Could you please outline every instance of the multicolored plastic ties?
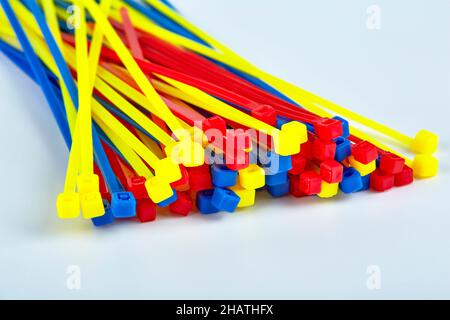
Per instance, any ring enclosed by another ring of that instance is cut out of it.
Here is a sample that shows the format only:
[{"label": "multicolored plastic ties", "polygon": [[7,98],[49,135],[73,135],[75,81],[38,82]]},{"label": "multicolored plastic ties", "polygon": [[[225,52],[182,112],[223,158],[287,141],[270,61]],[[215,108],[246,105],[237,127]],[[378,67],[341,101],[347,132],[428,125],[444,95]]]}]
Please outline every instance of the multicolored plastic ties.
[{"label": "multicolored plastic ties", "polygon": [[379,192],[413,183],[414,178],[426,178],[436,176],[439,162],[433,155],[438,149],[438,135],[422,129],[413,137],[368,118],[261,70],[186,20],[168,1],[154,0],[139,1],[135,0],[40,0],[0,0],[0,51],[40,86],[69,150],[64,187],[56,201],[57,214],[63,219],[79,218],[80,214],[98,227],[124,219],[134,218],[141,222],[155,221],[160,208],[167,207],[174,215],[185,216],[196,211],[205,214],[231,212],[254,205],[258,190],[265,190],[275,198],[284,196],[328,198],[368,190]]}]

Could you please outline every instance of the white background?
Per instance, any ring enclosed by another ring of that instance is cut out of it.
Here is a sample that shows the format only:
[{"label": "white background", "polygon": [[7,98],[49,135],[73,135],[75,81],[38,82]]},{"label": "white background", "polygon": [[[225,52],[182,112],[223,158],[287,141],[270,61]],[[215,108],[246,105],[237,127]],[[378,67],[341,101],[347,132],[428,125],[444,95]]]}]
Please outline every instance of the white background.
[{"label": "white background", "polygon": [[[450,56],[450,0],[420,1],[376,1],[382,10],[381,30],[375,31],[366,28],[366,9],[373,2],[364,0],[329,1],[223,0],[179,0],[174,2],[189,19],[260,67],[359,112],[413,135],[423,127],[440,134],[440,172],[438,177],[384,193],[366,192],[329,200],[284,198],[275,200],[263,193],[259,194],[256,206],[233,214],[222,214],[206,217],[195,214],[183,219],[162,213],[152,224],[125,222],[103,229],[96,229],[87,221],[60,221],[56,216],[55,199],[63,184],[67,152],[43,97],[37,87],[0,53],[0,121],[1,147],[0,298],[180,298],[296,298],[450,298],[450,218],[447,206],[449,194],[449,163],[447,159],[449,146]],[[81,269],[81,290],[69,290],[66,285],[67,269],[72,264]],[[377,265],[381,271],[381,290],[367,290],[367,267]]]}]

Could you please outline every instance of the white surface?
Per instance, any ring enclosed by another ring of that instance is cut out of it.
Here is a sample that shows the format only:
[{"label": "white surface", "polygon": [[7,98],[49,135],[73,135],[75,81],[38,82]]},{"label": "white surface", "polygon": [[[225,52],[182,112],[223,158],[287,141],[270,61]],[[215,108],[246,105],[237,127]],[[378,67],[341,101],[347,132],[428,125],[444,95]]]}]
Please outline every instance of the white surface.
[{"label": "white surface", "polygon": [[[441,136],[440,171],[439,177],[380,194],[366,192],[331,200],[282,198],[275,201],[260,193],[256,206],[234,215],[228,214],[206,217],[195,214],[186,218],[162,216],[153,224],[124,222],[105,229],[95,229],[86,221],[58,221],[53,201],[63,184],[67,152],[42,95],[33,83],[0,54],[0,131],[2,139],[1,165],[2,169],[0,241],[0,298],[280,298],[450,298],[450,219],[448,207],[449,164],[447,159],[449,146],[450,48],[448,39],[450,4],[448,0],[422,1],[377,1],[382,10],[381,31],[371,31],[366,28],[366,8],[373,3],[365,0],[343,1],[282,1],[285,12],[277,8],[275,0],[209,0],[180,0],[175,2],[187,17],[260,67],[371,117],[411,134],[425,126]],[[66,288],[67,267],[75,264],[81,268],[81,290],[70,290]],[[367,268],[372,264],[381,268],[381,290],[367,290]]]}]

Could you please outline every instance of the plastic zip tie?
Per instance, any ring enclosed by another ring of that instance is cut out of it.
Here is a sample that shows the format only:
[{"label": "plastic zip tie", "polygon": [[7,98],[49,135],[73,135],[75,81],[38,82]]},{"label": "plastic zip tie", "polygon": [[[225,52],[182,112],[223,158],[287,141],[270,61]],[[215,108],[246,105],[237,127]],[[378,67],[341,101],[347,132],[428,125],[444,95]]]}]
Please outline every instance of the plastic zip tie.
[{"label": "plastic zip tie", "polygon": [[[256,86],[273,94],[282,100],[292,104],[296,104],[296,103],[278,91],[266,84],[262,81],[243,72],[232,68],[222,62],[215,61],[217,65],[218,64],[223,68],[227,69],[234,74],[238,76],[243,78]],[[207,56],[211,56],[213,55],[207,54],[204,55]],[[146,39],[141,37],[142,41]],[[190,52],[186,52],[187,55]]]},{"label": "plastic zip tie", "polygon": [[129,47],[132,54],[135,58],[144,59],[143,54],[141,46],[140,46],[136,31],[133,26],[130,18],[128,14],[128,10],[124,7],[123,6],[120,10],[121,18],[122,16],[122,21],[124,28],[127,40],[128,40]]},{"label": "plastic zip tie", "polygon": [[[117,84],[118,82],[121,89],[122,94],[124,89],[126,93],[133,95],[137,99],[138,99],[140,104],[144,106],[148,106],[148,100],[136,90],[132,89],[128,86],[122,81],[116,77],[111,77],[111,74],[105,72],[100,66],[98,70],[100,76],[108,80],[111,84],[115,84],[116,89],[118,88]],[[198,152],[196,160],[198,163],[203,161],[203,150],[197,150]],[[173,145],[173,141],[167,139],[170,137],[168,135],[167,138],[163,139],[165,145],[169,146]],[[192,164],[184,162],[182,163],[187,166],[192,166]],[[186,129],[186,126],[180,124],[182,129]],[[155,111],[152,107],[149,111]],[[153,131],[151,135],[155,135]],[[198,165],[197,163],[193,165]],[[146,121],[148,122],[148,118]],[[70,62],[70,56],[69,59]],[[184,158],[181,159],[184,160]],[[131,89],[131,94],[130,92]],[[122,104],[117,104],[120,105]]]},{"label": "plastic zip tie", "polygon": [[[131,193],[126,191],[118,180],[114,173],[113,169],[101,142],[97,134],[93,135],[93,141],[96,148],[99,152],[95,153],[96,162],[99,164],[102,174],[106,174],[109,176],[105,176],[109,189],[111,193],[111,212],[114,217],[119,218],[125,218],[134,217],[136,214],[136,201]],[[107,168],[103,167],[107,165]]]},{"label": "plastic zip tie", "polygon": [[158,203],[167,199],[173,196],[173,191],[170,186],[169,182],[154,175],[138,155],[121,139],[122,135],[119,136],[104,123],[101,120],[96,122],[108,136],[128,162],[138,174],[146,179],[145,187],[151,200],[155,203]]},{"label": "plastic zip tie", "polygon": [[[178,119],[186,138],[183,142],[190,141],[190,137],[194,137],[194,142],[186,144],[182,144],[180,149],[177,144],[164,144],[170,148],[177,148],[178,151],[184,152],[184,154],[179,160],[179,155],[170,155],[183,163],[183,165],[187,167],[198,166],[204,162],[204,151],[200,143],[196,142],[197,141],[195,133],[195,129]],[[117,90],[131,99],[131,100],[145,108],[147,104],[146,105],[145,97],[137,90],[128,85],[128,84],[109,72],[100,68],[99,70],[100,76],[112,85]],[[186,148],[191,149],[189,150],[187,156],[185,152]]]},{"label": "plastic zip tie", "polygon": [[[66,218],[72,218],[79,215],[70,209],[70,206],[75,207],[74,202],[78,196],[74,191],[76,183],[76,174],[78,170],[78,154],[76,151],[69,156],[68,170],[67,171],[64,192],[58,196],[57,205],[58,211],[60,216]],[[87,209],[82,211],[85,218],[92,218],[103,214],[104,210],[98,190],[98,177],[92,174],[87,180],[83,181],[89,190],[88,195],[81,197],[81,204]],[[61,69],[61,74],[64,74],[64,68],[59,68],[55,67],[54,63],[42,40],[35,39],[34,44],[40,47],[38,51],[47,65],[53,68],[53,73]],[[63,87],[67,83],[71,83],[75,86],[68,90],[76,93],[77,89],[74,82],[70,74],[65,76],[66,82],[62,83]],[[76,129],[71,150],[78,150],[77,143],[77,131]],[[58,56],[59,49],[56,45],[51,47],[55,51],[52,56]],[[22,18],[27,15],[24,10]],[[32,28],[37,29],[34,25],[30,24]],[[68,212],[67,214],[60,211],[64,211]],[[47,36],[51,37],[53,35],[50,34]],[[78,101],[73,102],[78,103]]]},{"label": "plastic zip tie", "polygon": [[[89,66],[91,67],[90,74],[90,82],[93,87],[94,85],[96,76],[100,58],[101,51],[103,43],[104,36],[103,29],[96,25],[93,34],[89,49]],[[100,4],[100,8],[107,16],[109,12],[112,5],[113,0],[101,0]]]},{"label": "plastic zip tie", "polygon": [[154,166],[159,159],[144,146],[130,131],[105,109],[97,102],[93,103],[94,118],[96,122],[100,121],[105,124],[119,136],[126,141],[131,147],[136,152],[152,167]]},{"label": "plastic zip tie", "polygon": [[[233,104],[241,106],[247,109],[252,110],[260,104],[233,92],[227,90],[208,82],[185,74],[144,60],[135,59],[144,72],[162,75],[195,87],[215,96],[227,101]],[[288,108],[278,104],[276,109],[282,116],[290,116],[291,119],[298,120],[303,122],[314,123],[320,117],[310,114],[306,114],[297,108]]]},{"label": "plastic zip tie", "polygon": [[[253,66],[229,49],[202,31],[191,24],[177,13],[158,1],[152,0],[146,0],[156,8],[190,31],[216,48],[224,53],[230,60],[235,62],[234,65],[227,63],[229,65],[235,67],[254,76],[260,77],[270,84],[276,84],[274,88],[282,87],[292,95],[295,91],[314,99],[309,99],[309,109],[318,114],[324,115],[327,113],[310,102],[318,102],[327,108],[348,118],[358,122],[368,127],[378,131],[398,141],[410,150],[420,153],[433,153],[437,148],[437,136],[426,130],[419,131],[415,138],[410,137],[395,130],[351,111],[305,90],[294,86],[284,81],[269,75]],[[213,54],[207,56],[220,62],[223,62],[223,57],[219,57],[218,52],[208,52]]]},{"label": "plastic zip tie", "polygon": [[[120,10],[122,18],[122,22],[125,30],[125,35],[127,40],[129,44],[130,50],[133,56],[138,59],[144,59],[143,54],[136,31],[133,26],[127,10],[124,6]],[[161,150],[160,146],[156,144],[147,137],[143,135],[136,130],[134,130],[135,132],[146,145],[155,153],[160,153],[165,155],[165,152]],[[160,141],[164,147],[169,147],[171,146],[161,140]],[[167,100],[161,97],[164,102],[168,105]],[[171,111],[172,109],[168,106]]]},{"label": "plastic zip tie", "polygon": [[[129,12],[131,19],[138,25],[140,29],[144,30],[154,35],[163,40],[165,40],[175,44],[186,48],[205,56],[214,56],[222,62],[226,64],[226,59],[220,55],[215,56],[216,51],[213,49],[186,38],[180,35],[173,32],[167,30],[155,24],[149,20],[143,15],[139,12],[130,7],[125,5]],[[120,21],[120,15],[116,12],[111,12],[111,16],[116,20]]]},{"label": "plastic zip tie", "polygon": [[[106,177],[108,186],[111,192],[111,211],[114,217],[121,218],[127,218],[135,216],[136,212],[136,202],[133,195],[125,190],[117,178],[112,167],[111,159],[109,159],[105,151],[98,135],[93,136],[94,145],[102,152],[96,152],[95,157],[102,173],[106,173],[110,176]],[[107,165],[107,168],[101,167]]]},{"label": "plastic zip tie", "polygon": [[118,108],[121,110],[137,123],[146,131],[156,139],[166,145],[172,145],[176,142],[173,139],[157,126],[144,114],[136,108],[108,85],[100,79],[96,79],[96,88]]},{"label": "plastic zip tie", "polygon": [[[139,130],[150,139],[156,141],[154,142],[158,142],[156,138],[155,138],[131,118],[121,111],[107,101],[97,96],[96,98],[104,108],[105,108],[117,118],[122,120]],[[154,123],[157,125],[159,124]]]},{"label": "plastic zip tie", "polygon": [[[74,204],[78,201],[78,195],[75,191],[78,156],[77,152],[74,155],[69,157],[64,188],[64,192],[58,196],[57,205],[59,216],[63,218],[76,218],[79,214],[79,205]],[[36,20],[28,11],[24,6],[16,2],[16,7],[15,8],[19,13],[23,20],[27,21],[29,27],[36,31],[40,29],[36,24],[31,22]],[[43,58],[47,66],[53,66],[53,72],[57,74],[58,70],[62,76],[67,76],[67,73],[64,68],[59,69],[53,63],[50,53]],[[42,59],[47,50],[43,41],[35,41],[34,44],[40,46],[39,50],[36,51],[40,53]],[[78,143],[76,142],[77,130],[75,130],[75,135],[72,140],[71,150],[77,150]],[[70,86],[69,92],[71,92],[72,99],[76,93],[76,89],[74,86]],[[72,79],[69,72],[70,81],[67,77],[64,79],[66,83],[70,83]],[[52,47],[54,51],[58,51],[53,45]],[[77,107],[78,100],[74,100],[75,103]],[[54,57],[59,55],[55,52]]]},{"label": "plastic zip tie", "polygon": [[111,149],[107,143],[103,142],[103,147],[108,158],[115,175],[119,181],[121,185],[129,191],[128,188],[127,176],[122,168],[119,163],[120,156],[116,154],[116,153],[112,148]]},{"label": "plastic zip tie", "polygon": [[[236,64],[244,64],[244,66],[238,65],[238,71],[243,72],[249,72],[247,68],[252,67],[250,63],[241,58],[229,49],[186,20],[180,15],[178,13],[163,5],[158,5],[154,0],[152,5],[176,21],[181,25],[192,32],[196,35],[210,44],[214,44],[214,47],[218,48],[221,52],[230,55],[225,58],[221,53],[215,50],[209,50],[206,48],[199,46],[199,44],[193,44],[188,41],[184,41],[172,36],[170,32],[165,32],[156,28],[150,28],[146,26],[146,30],[151,32],[160,38],[165,39],[175,44],[179,45],[212,59],[225,65],[236,67],[235,65],[230,64],[229,60],[237,60]],[[320,115],[321,109],[316,107],[312,111]],[[280,97],[285,98],[284,94],[279,93],[275,90],[269,90],[278,94]],[[251,75],[256,77],[255,71],[256,67],[253,67]],[[266,84],[263,89],[271,89]],[[258,81],[259,86],[260,85],[265,83]]]},{"label": "plastic zip tie", "polygon": [[77,127],[79,131],[80,145],[80,175],[89,175],[93,173],[93,157],[92,129],[91,114],[91,95],[89,91],[91,91],[87,43],[86,38],[87,37],[86,24],[84,7],[82,1],[74,1],[75,4],[79,6],[79,26],[75,30],[75,34],[76,44],[75,48],[76,54],[76,64],[78,88],[78,98],[79,104],[77,120]]},{"label": "plastic zip tie", "polygon": [[189,22],[176,12],[173,7],[169,6],[166,4],[157,0],[146,0],[147,3],[166,16],[175,22],[197,38],[201,40],[203,44],[211,46],[217,48],[221,51],[221,44],[213,38],[209,36],[201,30]]},{"label": "plastic zip tie", "polygon": [[[61,218],[75,218],[79,216],[80,210],[80,199],[77,192],[76,194],[73,189],[71,190],[65,189],[65,192],[58,197],[57,203],[58,213]],[[69,177],[69,184],[71,183],[74,185],[76,182],[73,175],[72,177]],[[57,122],[65,122],[66,118],[57,119]],[[98,210],[94,210],[97,212],[94,216],[98,216],[98,214],[102,211]],[[59,110],[63,111],[62,105]],[[54,92],[58,89],[60,88],[55,88]],[[67,146],[70,147],[70,145],[68,142]]]},{"label": "plastic zip tie", "polygon": [[[147,132],[162,142],[166,145],[170,145],[176,142],[168,135],[157,126],[141,112],[114,90],[106,83],[97,77],[95,81],[95,87],[106,97],[110,100],[118,107],[135,121],[141,125]],[[74,68],[76,67],[72,53],[71,49],[68,48],[66,52],[67,52],[68,63],[72,65]],[[104,74],[104,70],[100,67],[98,69],[99,75]],[[144,104],[145,97],[141,95],[140,98],[140,102]]]},{"label": "plastic zip tie", "polygon": [[208,45],[193,34],[186,30],[170,19],[168,19],[162,14],[153,8],[137,2],[132,0],[124,0],[122,1],[145,16],[153,21],[160,26],[167,29],[171,30],[175,33],[192,40],[198,42],[202,43],[204,45]]},{"label": "plastic zip tie", "polygon": [[[96,146],[99,150],[98,151],[99,154],[98,157],[100,159],[106,160],[106,164],[102,166],[105,167],[105,166],[110,169],[107,171],[111,171],[111,170],[108,165],[107,160],[105,157],[100,157],[103,151],[101,145],[97,143]],[[111,174],[108,175],[107,172],[104,171],[104,173],[108,176],[108,180],[112,182],[110,183],[114,183],[115,181],[115,177],[112,177],[111,179]],[[90,90],[86,92],[86,96],[89,96],[89,92],[93,89]],[[76,165],[72,164],[74,163],[74,161],[72,162],[69,161],[70,164],[71,162],[73,167],[74,166]],[[91,123],[90,116],[89,117],[89,124]],[[93,73],[94,75],[95,77],[95,73]],[[114,208],[114,206],[111,207]],[[74,156],[73,158],[75,158]],[[101,45],[101,42],[100,43]]]},{"label": "plastic zip tie", "polygon": [[[79,25],[75,30],[77,78],[78,86],[78,111],[76,123],[76,140],[75,149],[72,148],[70,157],[74,154],[79,154],[79,174],[77,180],[77,189],[80,195],[82,211],[84,216],[93,218],[98,214],[103,215],[105,211],[102,203],[100,207],[101,198],[99,196],[99,185],[98,176],[94,174],[93,168],[94,154],[93,130],[91,116],[91,99],[92,95],[91,91],[88,56],[86,19],[84,5],[77,1],[73,3],[78,6],[79,14]],[[97,159],[106,159],[99,154]],[[96,146],[102,148],[101,144],[97,143]]]},{"label": "plastic zip tie", "polygon": [[[19,59],[21,59],[21,58],[16,56],[17,57],[14,57],[16,63]],[[33,77],[33,74],[31,73],[31,69],[29,75],[35,80]],[[27,62],[23,60],[23,59],[22,57],[22,65],[24,61],[25,62]],[[65,120],[63,119],[59,119],[61,120],[57,120],[60,121]],[[67,145],[68,148],[70,148],[70,145]],[[55,90],[58,89],[60,88],[55,88]],[[20,68],[20,63],[19,66]],[[17,58],[18,60],[16,60]],[[79,214],[79,211],[78,212]]]},{"label": "plastic zip tie", "polygon": [[[155,51],[155,42],[159,45],[161,41],[153,41],[150,45],[151,50],[144,51],[145,57],[150,60],[154,60],[158,63],[166,66],[170,65],[173,70],[189,74],[215,84],[230,91],[234,92],[247,97],[261,104],[268,104],[274,107],[289,108],[296,110],[293,112],[299,112],[311,115],[316,117],[316,115],[304,109],[299,109],[298,106],[288,102],[261,89],[255,85],[240,78],[236,75],[225,69],[220,67],[206,59],[191,53],[174,48],[170,50],[172,54],[166,52],[168,50],[156,51],[162,48],[158,47]],[[141,38],[144,43],[148,36]],[[164,49],[172,47],[165,45]]]},{"label": "plastic zip tie", "polygon": [[145,134],[141,132],[142,131],[136,129],[136,134],[141,141],[156,155],[161,158],[165,157],[166,155],[164,151],[159,145],[159,144]]},{"label": "plastic zip tie", "polygon": [[[203,103],[183,93],[183,92],[160,81],[151,79],[151,81],[157,90],[165,93],[171,96],[176,96],[176,97],[194,105],[201,107],[203,106],[203,109],[208,109],[208,104]],[[178,116],[182,119],[185,119],[190,124],[195,125],[194,119],[200,122],[205,119],[205,118],[193,110],[188,106],[181,106],[170,102],[165,100],[169,108]],[[120,75],[121,79],[126,81],[128,76],[128,75],[121,71],[117,68],[110,68],[115,75]],[[139,104],[141,99],[134,97],[128,97],[133,100]],[[223,154],[223,150],[215,146],[215,149]],[[134,92],[137,96],[142,95],[138,92]],[[193,129],[190,130],[195,130],[195,128]]]},{"label": "plastic zip tie", "polygon": [[103,29],[105,36],[124,64],[149,101],[148,102],[160,110],[162,117],[168,124],[172,131],[176,131],[182,128],[180,124],[161,99],[153,88],[140,68],[118,36],[105,16],[95,2],[91,0],[80,0],[86,7],[96,21],[99,26]]},{"label": "plastic zip tie", "polygon": [[[63,47],[61,35],[59,28],[58,21],[56,16],[56,12],[54,4],[52,0],[42,0],[41,2],[44,9],[45,16],[49,27],[52,34],[59,48],[59,51],[61,51]],[[66,114],[69,127],[72,135],[74,134],[75,126],[75,122],[76,112],[74,104],[72,102],[69,91],[66,88],[66,86],[62,86],[62,95]],[[62,78],[61,74],[58,75]]]},{"label": "plastic zip tie", "polygon": [[[318,113],[322,116],[326,115],[323,112],[321,113],[318,112],[321,112],[321,109],[313,105],[310,107],[314,107],[317,114]],[[221,57],[218,57],[215,52],[213,54],[209,53],[210,54],[204,54],[207,56],[211,56],[215,57],[215,59],[220,61],[221,59]],[[201,51],[196,50],[190,46],[185,46],[188,48],[193,49],[193,50],[201,53]],[[156,33],[160,38],[161,36],[161,35],[157,33]],[[139,17],[138,15],[137,17]],[[169,36],[168,38],[170,38]]]},{"label": "plastic zip tie", "polygon": [[[64,58],[52,33],[49,27],[41,10],[37,4],[35,0],[24,0],[24,1],[30,9],[33,15],[32,15],[38,26],[43,36],[57,67],[64,83],[67,88],[70,95],[75,106],[77,106],[77,90],[75,85],[71,77],[70,71],[67,66],[65,62]],[[26,17],[30,17],[30,15],[26,15],[27,9],[19,2],[15,2],[14,9],[21,15],[24,20]]]},{"label": "plastic zip tie", "polygon": [[438,142],[438,138],[435,134],[423,129],[418,132],[414,138],[406,135],[388,126],[375,121],[350,110],[317,95],[303,89],[295,86],[283,80],[270,76],[273,82],[278,83],[280,87],[284,87],[284,90],[299,99],[304,106],[306,101],[309,102],[311,107],[311,102],[319,105],[344,117],[352,120],[381,133],[386,136],[396,141],[408,150],[417,153],[432,154],[437,150]]},{"label": "plastic zip tie", "polygon": [[109,146],[105,144],[104,147],[114,171],[120,182],[124,186],[126,186],[126,190],[132,193],[134,198],[136,199],[136,215],[139,217],[143,216],[142,206],[138,205],[143,201],[151,201],[149,198],[146,190],[141,190],[143,189],[139,185],[137,189],[135,184],[134,186],[132,180],[139,179],[133,171],[132,173],[132,169],[125,165],[122,160]]},{"label": "plastic zip tie", "polygon": [[200,107],[230,120],[240,123],[246,126],[268,134],[274,138],[276,153],[283,155],[288,155],[298,153],[300,150],[300,144],[306,141],[306,128],[303,124],[294,121],[284,125],[281,130],[280,130],[254,118],[240,111],[205,93],[198,89],[166,77],[159,76],[160,78],[192,97],[201,102]]},{"label": "plastic zip tie", "polygon": [[117,149],[130,165],[137,174],[147,179],[153,177],[153,174],[144,162],[135,152],[132,148],[127,145],[127,143],[122,140],[117,134],[101,121],[98,121],[97,124],[108,137]]},{"label": "plastic zip tie", "polygon": [[155,155],[133,134],[118,120],[105,109],[97,101],[93,100],[93,104],[94,118],[97,122],[101,121],[105,124],[119,136],[126,140],[128,145],[152,167],[155,171],[155,175],[162,181],[174,182],[181,178],[181,173],[178,165],[169,158],[160,159]]},{"label": "plastic zip tie", "polygon": [[[68,192],[64,194],[59,196],[57,202],[58,214],[63,218],[73,218],[78,216],[80,211],[80,207],[78,194],[76,194],[73,189]],[[88,217],[92,217],[101,214],[103,214],[104,210],[102,204],[101,208],[95,206],[96,199],[88,199],[89,204],[90,208],[93,203],[94,205],[94,211],[89,214]],[[37,60],[36,66],[41,63]],[[48,84],[46,87],[48,88]],[[101,203],[101,198],[100,201]]]}]

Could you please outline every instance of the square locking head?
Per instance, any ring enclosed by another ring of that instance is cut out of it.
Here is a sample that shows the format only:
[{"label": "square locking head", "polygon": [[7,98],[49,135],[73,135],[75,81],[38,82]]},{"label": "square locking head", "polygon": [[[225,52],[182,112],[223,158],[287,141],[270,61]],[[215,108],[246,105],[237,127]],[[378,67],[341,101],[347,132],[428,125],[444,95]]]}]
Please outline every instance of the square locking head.
[{"label": "square locking head", "polygon": [[147,179],[145,185],[149,196],[151,200],[155,203],[159,203],[173,196],[173,191],[169,183],[166,181],[161,180],[159,177],[154,176]]},{"label": "square locking head", "polygon": [[100,188],[99,181],[99,177],[95,174],[82,174],[77,177],[77,189],[80,194],[95,192],[99,192]]},{"label": "square locking head", "polygon": [[320,174],[323,180],[327,182],[328,183],[338,183],[342,181],[343,175],[343,166],[338,162],[334,160],[327,160],[320,163]]},{"label": "square locking head", "polygon": [[301,144],[300,149],[300,155],[302,155],[304,157],[309,160],[313,159],[313,142],[310,140],[307,141]]},{"label": "square locking head", "polygon": [[227,131],[227,128],[226,121],[222,118],[216,115],[212,116],[212,117],[202,120],[202,131],[208,136],[207,132],[212,129],[217,130],[222,133],[223,136],[225,136]]},{"label": "square locking head", "polygon": [[180,170],[182,177],[182,178],[176,181],[171,183],[171,187],[174,189],[176,189],[178,191],[184,191],[189,190],[190,186],[189,185],[189,175],[187,169],[182,165],[180,165]]},{"label": "square locking head", "polygon": [[295,154],[300,152],[300,145],[308,140],[307,129],[305,125],[299,122],[295,121],[291,121],[282,125],[280,130],[278,134],[273,136],[274,149],[277,154],[284,156]]},{"label": "square locking head", "polygon": [[212,187],[211,175],[210,173],[209,166],[205,164],[205,165],[197,167],[188,168],[190,189],[194,192],[213,188]]},{"label": "square locking head", "polygon": [[246,189],[252,190],[260,188],[265,185],[265,173],[264,169],[254,164],[250,164],[247,168],[239,170],[238,175],[238,179],[240,186]]},{"label": "square locking head", "polygon": [[240,199],[238,206],[238,208],[247,207],[253,206],[255,202],[256,192],[253,188],[253,190],[245,189],[238,185],[237,185],[230,188]]},{"label": "square locking head", "polygon": [[397,187],[403,186],[412,183],[414,179],[413,170],[409,167],[405,165],[402,171],[401,172],[394,175],[394,185]]},{"label": "square locking head", "polygon": [[349,122],[345,119],[341,117],[337,116],[333,117],[333,119],[341,121],[342,127],[342,131],[343,131],[341,136],[345,138],[348,138],[350,135]]},{"label": "square locking head", "polygon": [[139,220],[142,223],[154,221],[156,218],[157,213],[156,206],[153,202],[153,201],[147,198],[148,199],[141,199],[137,200],[136,207],[136,213]]},{"label": "square locking head", "polygon": [[352,151],[352,155],[354,159],[363,164],[367,164],[377,159],[378,157],[378,151],[376,147],[374,145],[367,141],[361,141],[353,146]]},{"label": "square locking head", "polygon": [[181,177],[181,172],[178,164],[171,159],[172,158],[166,157],[168,158],[161,159],[156,162],[153,167],[153,168],[155,172],[155,176],[157,176],[161,179],[163,179],[169,183],[179,180]]},{"label": "square locking head", "polygon": [[304,157],[309,160],[312,160],[314,156],[313,155],[312,148],[313,150],[313,142],[310,140],[308,140],[300,145],[300,154]]},{"label": "square locking head", "polygon": [[178,194],[174,189],[173,192],[172,196],[156,204],[160,207],[166,207],[173,203],[177,201],[178,197]]},{"label": "square locking head", "polygon": [[343,129],[342,122],[336,119],[323,118],[319,120],[314,124],[314,131],[317,136],[321,139],[326,140],[332,140],[340,136],[342,136],[343,132]]},{"label": "square locking head", "polygon": [[365,176],[368,175],[374,171],[375,171],[376,167],[376,160],[374,160],[368,163],[369,164],[364,164],[358,161],[351,155],[348,159],[350,166],[356,169],[361,175],[361,176]]},{"label": "square locking head", "polygon": [[111,210],[114,217],[119,218],[128,218],[136,216],[136,200],[131,192],[113,192],[111,200]]},{"label": "square locking head", "polygon": [[422,154],[424,155],[416,155],[414,159],[413,160],[412,168],[414,173],[414,177],[421,179],[422,178],[427,178],[432,177],[436,175],[438,170],[438,159],[431,155],[427,154]]},{"label": "square locking head", "polygon": [[212,165],[211,168],[211,172],[212,182],[214,186],[219,187],[230,187],[235,185],[237,181],[237,177],[238,173],[236,170],[232,170],[223,165]]},{"label": "square locking head", "polygon": [[420,130],[416,135],[412,143],[411,148],[413,152],[421,154],[432,154],[436,152],[438,148],[438,145],[439,139],[437,135],[427,130]]},{"label": "square locking head", "polygon": [[285,170],[284,172],[281,172],[273,174],[267,174],[266,177],[266,186],[276,186],[290,182],[289,181],[288,174]]},{"label": "square locking head", "polygon": [[363,187],[363,183],[362,178],[360,174],[356,169],[352,168],[346,168],[343,174],[343,178],[338,187],[342,190],[341,191],[347,194],[359,191]]},{"label": "square locking head", "polygon": [[291,121],[282,125],[280,130],[285,133],[291,136],[296,142],[297,143],[302,144],[308,141],[308,136],[307,129],[306,125],[300,122],[296,121]]},{"label": "square locking head", "polygon": [[277,154],[273,151],[269,151],[265,153],[260,153],[259,161],[260,161],[262,166],[263,166],[265,171],[267,175],[280,173],[282,172],[286,172],[292,169],[292,156],[282,156]]},{"label": "square locking head", "polygon": [[302,173],[305,171],[308,160],[303,156],[299,153],[291,156],[292,168],[293,169],[289,170],[289,174],[297,175]]},{"label": "square locking head", "polygon": [[339,190],[339,183],[327,183],[326,181],[322,181],[321,187],[321,191],[317,194],[318,197],[323,198],[329,198],[333,197],[337,195]]},{"label": "square locking head", "polygon": [[277,114],[274,108],[269,105],[260,104],[251,110],[251,115],[255,118],[272,126],[276,127],[277,121]]},{"label": "square locking head", "polygon": [[322,180],[319,174],[314,171],[310,170],[305,172],[300,175],[299,186],[299,191],[300,191],[307,195],[312,195],[317,194],[321,192],[322,184]]},{"label": "square locking head", "polygon": [[104,215],[99,217],[93,218],[91,220],[93,224],[97,227],[100,227],[111,224],[115,221],[113,214],[112,214],[110,205],[108,201],[104,199],[103,198],[103,202],[105,213]]},{"label": "square locking head", "polygon": [[56,203],[57,212],[60,219],[73,219],[79,217],[81,209],[80,202],[80,198],[79,194],[74,192],[70,193],[66,192],[58,195]]},{"label": "square locking head", "polygon": [[300,190],[300,175],[290,175],[289,178],[290,188],[289,193],[295,197],[302,197],[306,196],[306,194]]},{"label": "square locking head", "polygon": [[178,143],[182,143],[181,152],[181,160],[182,164],[186,167],[195,167],[203,165],[205,161],[205,151],[201,143],[189,139],[185,139]]},{"label": "square locking head", "polygon": [[339,162],[343,161],[345,159],[349,156],[351,155],[352,151],[351,146],[351,142],[347,139],[342,137],[338,137],[338,138],[334,140],[336,145],[336,150],[334,159]]},{"label": "square locking head", "polygon": [[135,177],[131,177],[127,179],[127,183],[128,185],[129,191],[133,193],[135,199],[143,199],[148,198],[148,193],[145,187],[145,185],[146,179],[143,177],[137,176]]},{"label": "square locking head", "polygon": [[281,197],[288,194],[290,189],[289,177],[285,181],[279,184],[273,185],[268,185],[267,183],[266,188],[267,190],[271,196],[276,198]]},{"label": "square locking head", "polygon": [[386,173],[395,174],[402,172],[403,169],[405,164],[405,160],[402,158],[394,154],[390,153],[385,153],[381,155],[381,158],[379,164],[379,168]]},{"label": "square locking head", "polygon": [[322,161],[334,159],[336,152],[336,145],[334,141],[328,140],[316,139],[313,143],[313,154],[314,158],[320,161]]},{"label": "square locking head", "polygon": [[376,169],[375,171],[370,174],[370,185],[372,189],[379,192],[383,192],[388,190],[392,188],[394,185],[394,175],[392,174],[386,173],[380,170],[381,169]]},{"label": "square locking head", "polygon": [[369,189],[370,187],[370,174],[369,174],[365,176],[361,176],[362,184],[362,188],[357,192],[361,191],[364,191]]},{"label": "square locking head", "polygon": [[85,219],[90,219],[102,216],[105,214],[105,210],[101,196],[100,192],[93,192],[82,194],[80,195],[80,199],[82,214]]},{"label": "square locking head", "polygon": [[169,210],[173,213],[178,214],[176,215],[187,216],[193,209],[193,203],[190,197],[188,192],[178,192],[178,199],[174,202],[169,205]]},{"label": "square locking head", "polygon": [[213,192],[211,200],[211,204],[220,211],[233,212],[235,211],[240,201],[240,199],[238,195],[231,190],[226,189],[222,188],[215,188]]},{"label": "square locking head", "polygon": [[196,201],[197,207],[199,210],[201,214],[213,214],[219,212],[219,211],[212,203],[213,190],[205,190],[197,192],[196,197]]}]

